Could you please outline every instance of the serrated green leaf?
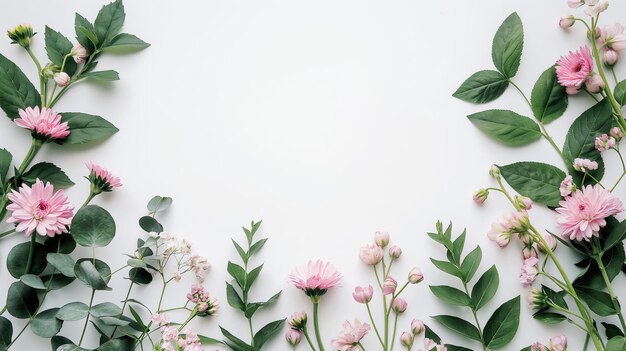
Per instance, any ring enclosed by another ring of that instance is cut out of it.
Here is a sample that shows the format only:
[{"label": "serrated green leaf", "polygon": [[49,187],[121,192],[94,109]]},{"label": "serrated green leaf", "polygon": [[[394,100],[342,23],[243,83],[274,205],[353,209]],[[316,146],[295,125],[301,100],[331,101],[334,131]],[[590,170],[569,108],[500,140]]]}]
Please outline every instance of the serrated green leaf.
[{"label": "serrated green leaf", "polygon": [[560,184],[565,178],[565,173],[559,169],[549,164],[534,162],[519,162],[499,167],[502,175],[502,176],[512,188],[522,195],[527,197],[538,203],[544,204],[550,207],[557,207],[562,198],[560,194]]},{"label": "serrated green leaf", "polygon": [[75,29],[77,41],[91,54],[98,43],[95,32],[95,30],[92,23],[80,14],[76,13],[75,16]]},{"label": "serrated green leaf", "polygon": [[18,66],[4,56],[0,54],[0,107],[12,121],[19,116],[18,109],[24,109],[28,107],[32,107],[39,106],[41,102],[39,93],[30,81],[21,70]]},{"label": "serrated green leaf", "polygon": [[128,52],[143,50],[151,45],[131,34],[125,33],[120,33],[111,40],[105,48],[103,48],[103,51]]},{"label": "serrated green leaf", "polygon": [[454,92],[452,96],[465,101],[478,104],[486,103],[494,100],[501,96],[509,85],[508,79],[499,72],[490,70],[484,70],[475,73],[463,82],[459,88]]},{"label": "serrated green leaf", "polygon": [[474,307],[477,310],[481,308],[488,302],[492,299],[496,292],[498,288],[499,283],[499,279],[498,272],[495,265],[494,265],[489,269],[481,276],[472,289],[471,296],[471,302]]},{"label": "serrated green leaf", "polygon": [[117,0],[104,6],[99,12],[94,23],[95,32],[98,40],[102,47],[106,47],[109,41],[118,34],[123,25],[125,18],[124,7],[121,0]]},{"label": "serrated green leaf", "polygon": [[51,163],[41,162],[31,167],[26,173],[22,175],[22,179],[29,184],[33,184],[38,179],[45,183],[45,182],[49,182],[56,187],[61,188],[66,188],[76,184],[70,180],[70,179],[59,167]]},{"label": "serrated green leaf", "polygon": [[71,132],[67,138],[63,140],[64,143],[75,144],[83,144],[104,139],[111,136],[120,130],[103,118],[99,116],[82,113],[72,112],[61,113],[62,121],[67,122]]},{"label": "serrated green leaf", "polygon": [[542,134],[538,125],[529,118],[518,114],[512,111],[504,110],[487,110],[467,116],[473,124],[486,134],[500,142],[512,146],[521,146],[526,145],[540,139]]},{"label": "serrated green leaf", "polygon": [[492,45],[492,60],[497,69],[507,78],[511,78],[515,76],[520,65],[524,41],[523,25],[517,13],[513,13],[506,19],[499,28],[494,37]]},{"label": "serrated green leaf", "polygon": [[556,76],[555,67],[553,66],[544,71],[536,83],[531,94],[531,105],[533,113],[537,120],[545,124],[552,122],[563,115],[568,105],[568,96],[563,86],[559,84]]},{"label": "serrated green leaf", "polygon": [[492,315],[485,325],[483,332],[484,341],[487,348],[496,349],[501,348],[508,344],[514,337],[519,327],[520,311],[520,297],[518,296],[501,305]]},{"label": "serrated green leaf", "polygon": [[107,70],[103,71],[89,72],[81,75],[81,77],[91,79],[98,81],[116,81],[120,79],[119,77],[119,73],[113,70]]},{"label": "serrated green leaf", "polygon": [[72,57],[64,58],[71,53],[73,46],[71,41],[60,33],[47,26],[45,28],[45,40],[47,56],[51,62],[60,67],[64,66],[64,72],[71,76],[76,72],[77,66]]}]

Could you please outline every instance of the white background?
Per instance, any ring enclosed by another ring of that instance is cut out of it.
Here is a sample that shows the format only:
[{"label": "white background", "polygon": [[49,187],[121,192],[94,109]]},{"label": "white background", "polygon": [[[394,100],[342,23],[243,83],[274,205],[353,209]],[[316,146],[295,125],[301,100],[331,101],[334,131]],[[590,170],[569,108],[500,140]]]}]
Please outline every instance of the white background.
[{"label": "white background", "polygon": [[[480,243],[484,256],[481,272],[496,263],[501,279],[499,293],[480,316],[483,325],[498,304],[521,293],[523,301],[520,332],[506,350],[515,350],[560,333],[568,334],[573,349],[579,349],[583,339],[572,326],[552,328],[533,321],[525,304],[526,292],[517,281],[521,262],[517,243],[502,252],[484,236],[493,220],[511,208],[495,194],[481,209],[470,200],[474,190],[493,183],[487,173],[490,164],[532,160],[561,164],[545,140],[520,149],[506,148],[484,137],[464,116],[488,108],[507,108],[529,116],[530,110],[511,87],[502,98],[487,106],[473,106],[450,97],[461,82],[476,70],[493,68],[490,52],[492,37],[502,20],[517,10],[525,25],[524,56],[516,81],[528,95],[537,77],[561,55],[585,43],[585,31],[579,26],[566,33],[557,26],[560,15],[570,12],[565,1],[338,1],[142,1],[126,1],[126,30],[153,44],[140,54],[102,57],[100,68],[118,69],[122,81],[109,84],[82,84],[67,94],[56,109],[98,114],[112,121],[121,131],[104,143],[82,147],[47,146],[37,159],[55,161],[78,184],[68,191],[71,200],[80,205],[88,191],[84,161],[94,160],[123,178],[124,187],[94,200],[112,212],[119,227],[113,245],[96,253],[114,269],[124,264],[122,253],[131,252],[137,237],[143,236],[136,220],[146,212],[145,204],[156,193],[174,197],[174,207],[160,218],[168,231],[192,240],[196,251],[208,257],[213,267],[205,285],[222,303],[219,317],[196,324],[200,333],[219,338],[218,324],[246,337],[245,321],[225,303],[226,261],[237,259],[229,238],[244,239],[240,226],[263,218],[262,235],[271,238],[257,261],[266,263],[253,298],[262,299],[281,288],[284,293],[277,307],[258,313],[255,326],[305,308],[309,312],[308,299],[285,281],[292,268],[310,259],[331,260],[345,276],[342,287],[324,297],[321,309],[324,339],[336,336],[344,319],[366,319],[365,310],[351,299],[352,287],[374,282],[370,270],[358,260],[358,248],[372,240],[373,232],[385,229],[405,252],[393,273],[400,281],[415,264],[423,269],[427,282],[409,288],[405,296],[410,306],[400,322],[400,331],[406,330],[412,318],[424,319],[449,342],[462,343],[459,338],[428,319],[431,315],[462,312],[441,304],[429,291],[427,284],[457,283],[434,269],[427,257],[443,258],[443,249],[425,236],[438,220],[454,222],[457,234],[468,228],[467,250]],[[45,23],[73,38],[74,11],[92,20],[104,1],[64,1],[16,1],[5,4],[0,14],[0,28],[30,21],[38,32],[33,48],[43,61],[43,35]],[[3,117],[0,121],[1,142],[21,161],[29,143],[29,135]],[[571,121],[591,102],[581,95],[572,100],[564,117],[547,127],[560,145]],[[0,52],[16,62],[34,79],[35,69],[23,50],[0,39]],[[113,279],[114,292],[97,293],[96,300],[121,301],[128,285],[121,275]],[[169,307],[183,303],[191,281],[183,281],[165,297]],[[39,350],[49,348],[48,341],[27,335],[17,345]],[[537,209],[532,216],[539,226],[554,229],[552,214]],[[603,20],[611,25],[626,8],[625,3],[614,2]],[[142,301],[156,301],[158,284],[134,291]],[[1,240],[0,253],[3,262],[11,246],[26,240],[20,235]],[[72,299],[86,301],[90,292],[78,283],[72,284]],[[46,302],[46,309],[69,302],[67,294],[55,293]],[[82,322],[67,323],[60,334],[76,338]],[[1,301],[12,278],[0,270]],[[267,350],[287,350],[282,336],[268,346]],[[373,333],[365,343],[369,350],[377,350]],[[95,346],[95,333],[91,332],[87,346]]]}]

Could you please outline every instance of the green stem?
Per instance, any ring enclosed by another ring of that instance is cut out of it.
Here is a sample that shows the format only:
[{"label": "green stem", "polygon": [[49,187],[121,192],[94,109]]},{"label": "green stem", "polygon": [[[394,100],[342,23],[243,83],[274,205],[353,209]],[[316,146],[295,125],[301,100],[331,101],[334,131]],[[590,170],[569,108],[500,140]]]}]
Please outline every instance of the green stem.
[{"label": "green stem", "polygon": [[195,317],[198,311],[198,306],[196,306],[192,311],[189,316],[183,324],[181,324],[178,330],[181,331],[182,331],[187,324]]},{"label": "green stem", "polygon": [[16,232],[16,229],[14,228],[10,230],[2,233],[0,233],[0,238],[4,237],[5,236],[9,235]]},{"label": "green stem", "polygon": [[[618,311],[618,316],[623,331],[626,331],[626,325],[617,296],[613,288],[612,283],[606,271],[606,268],[603,262],[602,257],[602,253],[593,256],[599,268],[612,301],[615,311]],[[599,249],[599,245],[598,238],[594,236],[593,241],[593,245]]]},{"label": "green stem", "polygon": [[397,326],[397,325],[399,314],[396,313],[394,321],[394,324],[392,336],[391,348],[388,350],[394,350],[394,346],[396,338]]},{"label": "green stem", "polygon": [[[89,313],[85,319],[85,321],[81,335],[78,346],[81,346],[83,341],[84,337],[88,324],[90,318],[89,317]],[[92,289],[92,291],[88,307],[88,312],[90,312],[93,304],[93,301],[96,289]]]},{"label": "green stem", "polygon": [[82,204],[81,208],[83,208],[87,206],[93,199],[97,194],[90,192],[90,193],[83,204]]},{"label": "green stem", "polygon": [[30,271],[32,266],[32,262],[34,257],[34,253],[36,245],[36,240],[37,236],[36,233],[31,233],[31,237],[30,248],[25,269],[24,274],[28,274]]},{"label": "green stem", "polygon": [[37,68],[39,78],[40,82],[40,92],[41,106],[44,107],[46,106],[46,100],[45,83],[44,78],[42,74],[42,68],[40,63],[30,47],[27,47],[26,50],[31,58],[35,64]]},{"label": "green stem", "polygon": [[319,348],[320,351],[324,351],[325,350],[323,344],[320,333],[319,329],[318,314],[318,310],[319,302],[314,300],[313,305],[313,310],[314,326],[315,330],[316,338]]},{"label": "green stem", "polygon": [[363,345],[359,342],[357,344],[360,348],[362,351],[365,351],[365,349]]},{"label": "green stem", "polygon": [[6,304],[0,311],[0,315],[2,315],[6,312],[7,308]]},{"label": "green stem", "polygon": [[7,350],[17,341],[27,328],[30,324],[30,319],[24,326],[15,338],[14,340],[9,343],[9,345],[7,345],[6,350]]},{"label": "green stem", "polygon": [[252,322],[252,318],[248,318],[248,325],[250,333],[251,341],[251,345],[254,349],[255,344],[254,339],[254,332]]},{"label": "green stem", "polygon": [[[479,332],[480,340],[482,345],[483,351],[487,351],[487,347],[485,345],[482,329],[482,328],[479,321],[477,315],[476,310],[473,306],[469,306],[472,312],[473,317],[476,323],[476,326]],[[462,281],[464,289],[467,296],[471,296],[469,291],[466,283]]]},{"label": "green stem", "polygon": [[370,320],[374,329],[378,339],[382,347],[384,348],[384,343],[378,330],[369,306],[369,303],[366,303],[366,306]]},{"label": "green stem", "polygon": [[302,331],[308,343],[311,348],[312,351],[316,351],[316,350],[312,341],[310,337],[306,328],[303,328]]},{"label": "green stem", "polygon": [[[122,317],[125,310],[126,305],[127,307],[129,297],[131,293],[134,283],[132,280],[130,284],[125,298],[121,312],[119,315],[120,319]],[[113,338],[118,327],[116,325],[111,334],[110,338]]]}]

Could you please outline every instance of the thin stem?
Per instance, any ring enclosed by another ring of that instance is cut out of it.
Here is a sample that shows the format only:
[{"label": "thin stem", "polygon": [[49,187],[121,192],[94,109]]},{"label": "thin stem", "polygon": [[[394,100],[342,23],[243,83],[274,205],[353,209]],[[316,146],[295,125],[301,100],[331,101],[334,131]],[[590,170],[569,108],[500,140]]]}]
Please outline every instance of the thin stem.
[{"label": "thin stem", "polygon": [[[622,330],[626,330],[626,325],[617,296],[613,288],[612,283],[606,271],[606,268],[603,262],[602,257],[601,253],[593,256],[597,263],[603,278],[606,285],[614,307],[615,311],[619,311],[617,314],[621,324]],[[593,245],[599,249],[599,245],[598,238],[594,236],[593,241]]]},{"label": "thin stem", "polygon": [[302,331],[312,351],[316,351],[316,350],[312,341],[310,337],[306,328],[303,328]]},{"label": "thin stem", "polygon": [[365,349],[363,345],[359,342],[356,344],[362,349],[360,350],[365,351]]},{"label": "thin stem", "polygon": [[19,333],[12,342],[8,344],[6,349],[7,351],[24,332],[29,325],[30,323],[30,319],[24,326]]},{"label": "thin stem", "polygon": [[6,312],[7,308],[6,304],[0,311],[0,315],[2,315]]},{"label": "thin stem", "polygon": [[[125,310],[126,305],[127,307],[129,297],[133,287],[134,283],[132,280],[130,284],[125,298],[124,301],[123,306],[119,315],[119,317],[122,317]],[[113,338],[118,327],[116,325],[111,334],[110,338]]]},{"label": "thin stem", "polygon": [[248,324],[250,333],[251,341],[251,345],[254,349],[254,343],[255,345],[254,338],[254,332],[252,322],[252,318],[248,318]]},{"label": "thin stem", "polygon": [[320,333],[319,329],[318,314],[318,308],[319,302],[314,301],[313,304],[313,309],[314,325],[316,337],[319,348],[320,351],[324,351],[325,350],[323,344]]},{"label": "thin stem", "polygon": [[510,84],[514,86],[515,89],[519,92],[526,102],[531,109],[532,109],[532,105],[530,101],[521,89],[511,80],[509,80]]},{"label": "thin stem", "polygon": [[394,293],[394,299],[400,295],[406,288],[410,283],[408,280],[401,288],[397,293]]},{"label": "thin stem", "polygon": [[40,94],[41,106],[44,107],[46,106],[46,94],[45,83],[44,78],[42,74],[42,68],[40,63],[36,56],[34,54],[30,47],[27,47],[26,50],[31,58],[35,64],[37,68],[39,78],[40,82]]},{"label": "thin stem", "polygon": [[547,131],[543,123],[539,121],[539,124],[542,134],[544,137],[557,152],[564,163],[565,159],[563,154],[561,150]]},{"label": "thin stem", "polygon": [[[478,319],[476,311],[474,307],[470,307],[473,316],[476,323],[476,326],[479,332],[480,339],[483,349],[483,351],[487,351],[487,349],[484,342],[484,336],[483,338],[482,328]],[[467,296],[470,296],[470,293],[466,283],[464,282],[463,281],[463,286]]]},{"label": "thin stem", "polygon": [[[86,330],[88,325],[89,319],[89,313],[85,319],[85,321],[81,335],[78,346],[81,346],[83,341]],[[88,312],[90,312],[93,304],[93,301],[96,290],[94,289],[92,289],[92,291],[88,307]]]},{"label": "thin stem", "polygon": [[400,314],[396,313],[394,321],[394,324],[392,336],[391,348],[388,350],[394,350],[395,338],[396,340],[397,324],[399,315]]},{"label": "thin stem", "polygon": [[97,194],[94,193],[90,191],[90,193],[83,204],[82,204],[81,208],[83,208],[87,206]]},{"label": "thin stem", "polygon": [[16,229],[14,228],[10,230],[2,233],[0,233],[0,238],[4,237],[5,236],[9,235],[16,232]]},{"label": "thin stem", "polygon": [[378,339],[382,347],[384,347],[384,343],[378,330],[369,306],[369,303],[365,303],[366,306],[370,320],[374,329]]},{"label": "thin stem", "polygon": [[198,306],[196,306],[192,311],[189,316],[183,324],[181,324],[178,330],[181,331],[182,331],[187,324],[195,317],[198,311]]},{"label": "thin stem", "polygon": [[30,248],[25,269],[24,274],[28,274],[30,272],[32,265],[33,258],[36,245],[36,241],[37,235],[34,233],[32,233],[31,236]]},{"label": "thin stem", "polygon": [[610,69],[612,73],[613,78],[616,84],[620,83],[619,82],[619,81],[615,72],[614,66],[613,65]]}]

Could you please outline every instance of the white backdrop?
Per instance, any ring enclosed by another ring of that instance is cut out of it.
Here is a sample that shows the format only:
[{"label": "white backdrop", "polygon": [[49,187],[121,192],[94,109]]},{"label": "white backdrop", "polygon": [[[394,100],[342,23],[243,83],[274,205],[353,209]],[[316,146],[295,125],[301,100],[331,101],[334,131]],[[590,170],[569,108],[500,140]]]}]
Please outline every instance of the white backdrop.
[{"label": "white backdrop", "polygon": [[[402,278],[414,264],[423,269],[427,282],[408,290],[409,309],[399,325],[404,331],[412,318],[424,319],[449,342],[460,343],[459,338],[428,319],[431,315],[459,311],[445,306],[432,296],[426,284],[457,283],[440,273],[429,263],[428,256],[442,257],[444,251],[426,236],[438,219],[456,224],[455,234],[468,228],[467,249],[479,243],[485,252],[481,271],[497,263],[501,281],[499,293],[481,318],[484,322],[499,303],[526,292],[518,282],[520,261],[516,244],[503,252],[485,238],[490,223],[507,208],[504,199],[493,196],[481,209],[470,200],[475,189],[492,184],[487,172],[490,164],[529,160],[559,163],[550,146],[544,141],[519,149],[506,148],[484,137],[464,116],[488,108],[509,108],[529,116],[528,108],[513,88],[489,106],[473,106],[450,97],[461,82],[478,69],[492,69],[490,50],[492,37],[501,22],[513,11],[518,11],[525,25],[525,47],[517,82],[528,94],[539,74],[563,54],[584,44],[585,34],[580,26],[567,33],[557,26],[560,15],[570,12],[565,1],[397,1],[330,0],[312,1],[168,1],[126,1],[126,30],[153,44],[150,48],[136,55],[102,57],[101,67],[119,70],[122,81],[111,84],[85,84],[72,90],[56,108],[60,111],[78,111],[101,115],[120,127],[120,133],[101,144],[84,147],[46,147],[39,157],[55,161],[78,184],[68,191],[72,202],[81,203],[88,192],[83,161],[94,160],[120,176],[125,186],[94,201],[110,210],[118,223],[118,235],[110,247],[97,251],[114,269],[121,266],[140,234],[137,219],[145,213],[145,204],[154,194],[172,196],[175,204],[161,220],[168,231],[189,238],[213,266],[205,286],[223,303],[218,317],[196,324],[202,334],[219,337],[218,323],[245,336],[244,320],[225,303],[226,260],[237,258],[229,238],[243,239],[240,227],[263,218],[262,234],[271,238],[257,261],[266,263],[253,297],[263,298],[280,289],[285,291],[277,307],[258,313],[256,326],[275,317],[284,317],[309,305],[303,294],[285,282],[290,270],[310,258],[330,260],[345,274],[344,287],[324,296],[321,309],[325,339],[336,336],[344,319],[366,319],[365,310],[350,298],[354,286],[373,282],[370,272],[358,259],[358,249],[370,241],[375,230],[386,230],[405,253],[393,271]],[[33,46],[42,59],[44,23],[72,37],[75,11],[92,20],[105,1],[62,1],[8,1],[0,13],[0,28],[30,21],[39,33]],[[555,329],[535,322],[523,302],[520,332],[506,350],[518,350],[541,337],[543,341],[557,333],[567,333],[575,350],[582,340],[568,324]],[[30,136],[13,126],[9,119],[0,118],[1,146],[9,148],[19,160],[27,150]],[[572,99],[566,116],[547,127],[561,144],[567,127],[589,102],[583,96]],[[25,67],[30,78],[36,76],[26,53],[4,39],[0,41],[0,52]],[[98,293],[97,297],[121,301],[128,285],[119,276],[113,279],[114,292]],[[185,281],[165,298],[170,305],[183,300],[190,281]],[[44,339],[23,337],[17,345],[37,349],[50,348]],[[604,20],[610,23],[626,10],[626,3],[614,1]],[[10,247],[26,239],[20,235],[1,240],[0,255],[3,262]],[[83,322],[66,323],[61,334],[75,338]],[[88,299],[89,291],[77,282],[71,286],[75,298]],[[536,221],[552,226],[551,213],[534,210]],[[156,287],[136,290],[143,300],[159,295]],[[53,293],[47,302],[50,307],[65,304],[67,298]],[[282,336],[267,349],[287,350]],[[12,280],[3,268],[0,272],[1,286],[6,287]],[[373,334],[364,344],[375,350]],[[0,289],[0,301],[5,300],[5,288]]]}]

